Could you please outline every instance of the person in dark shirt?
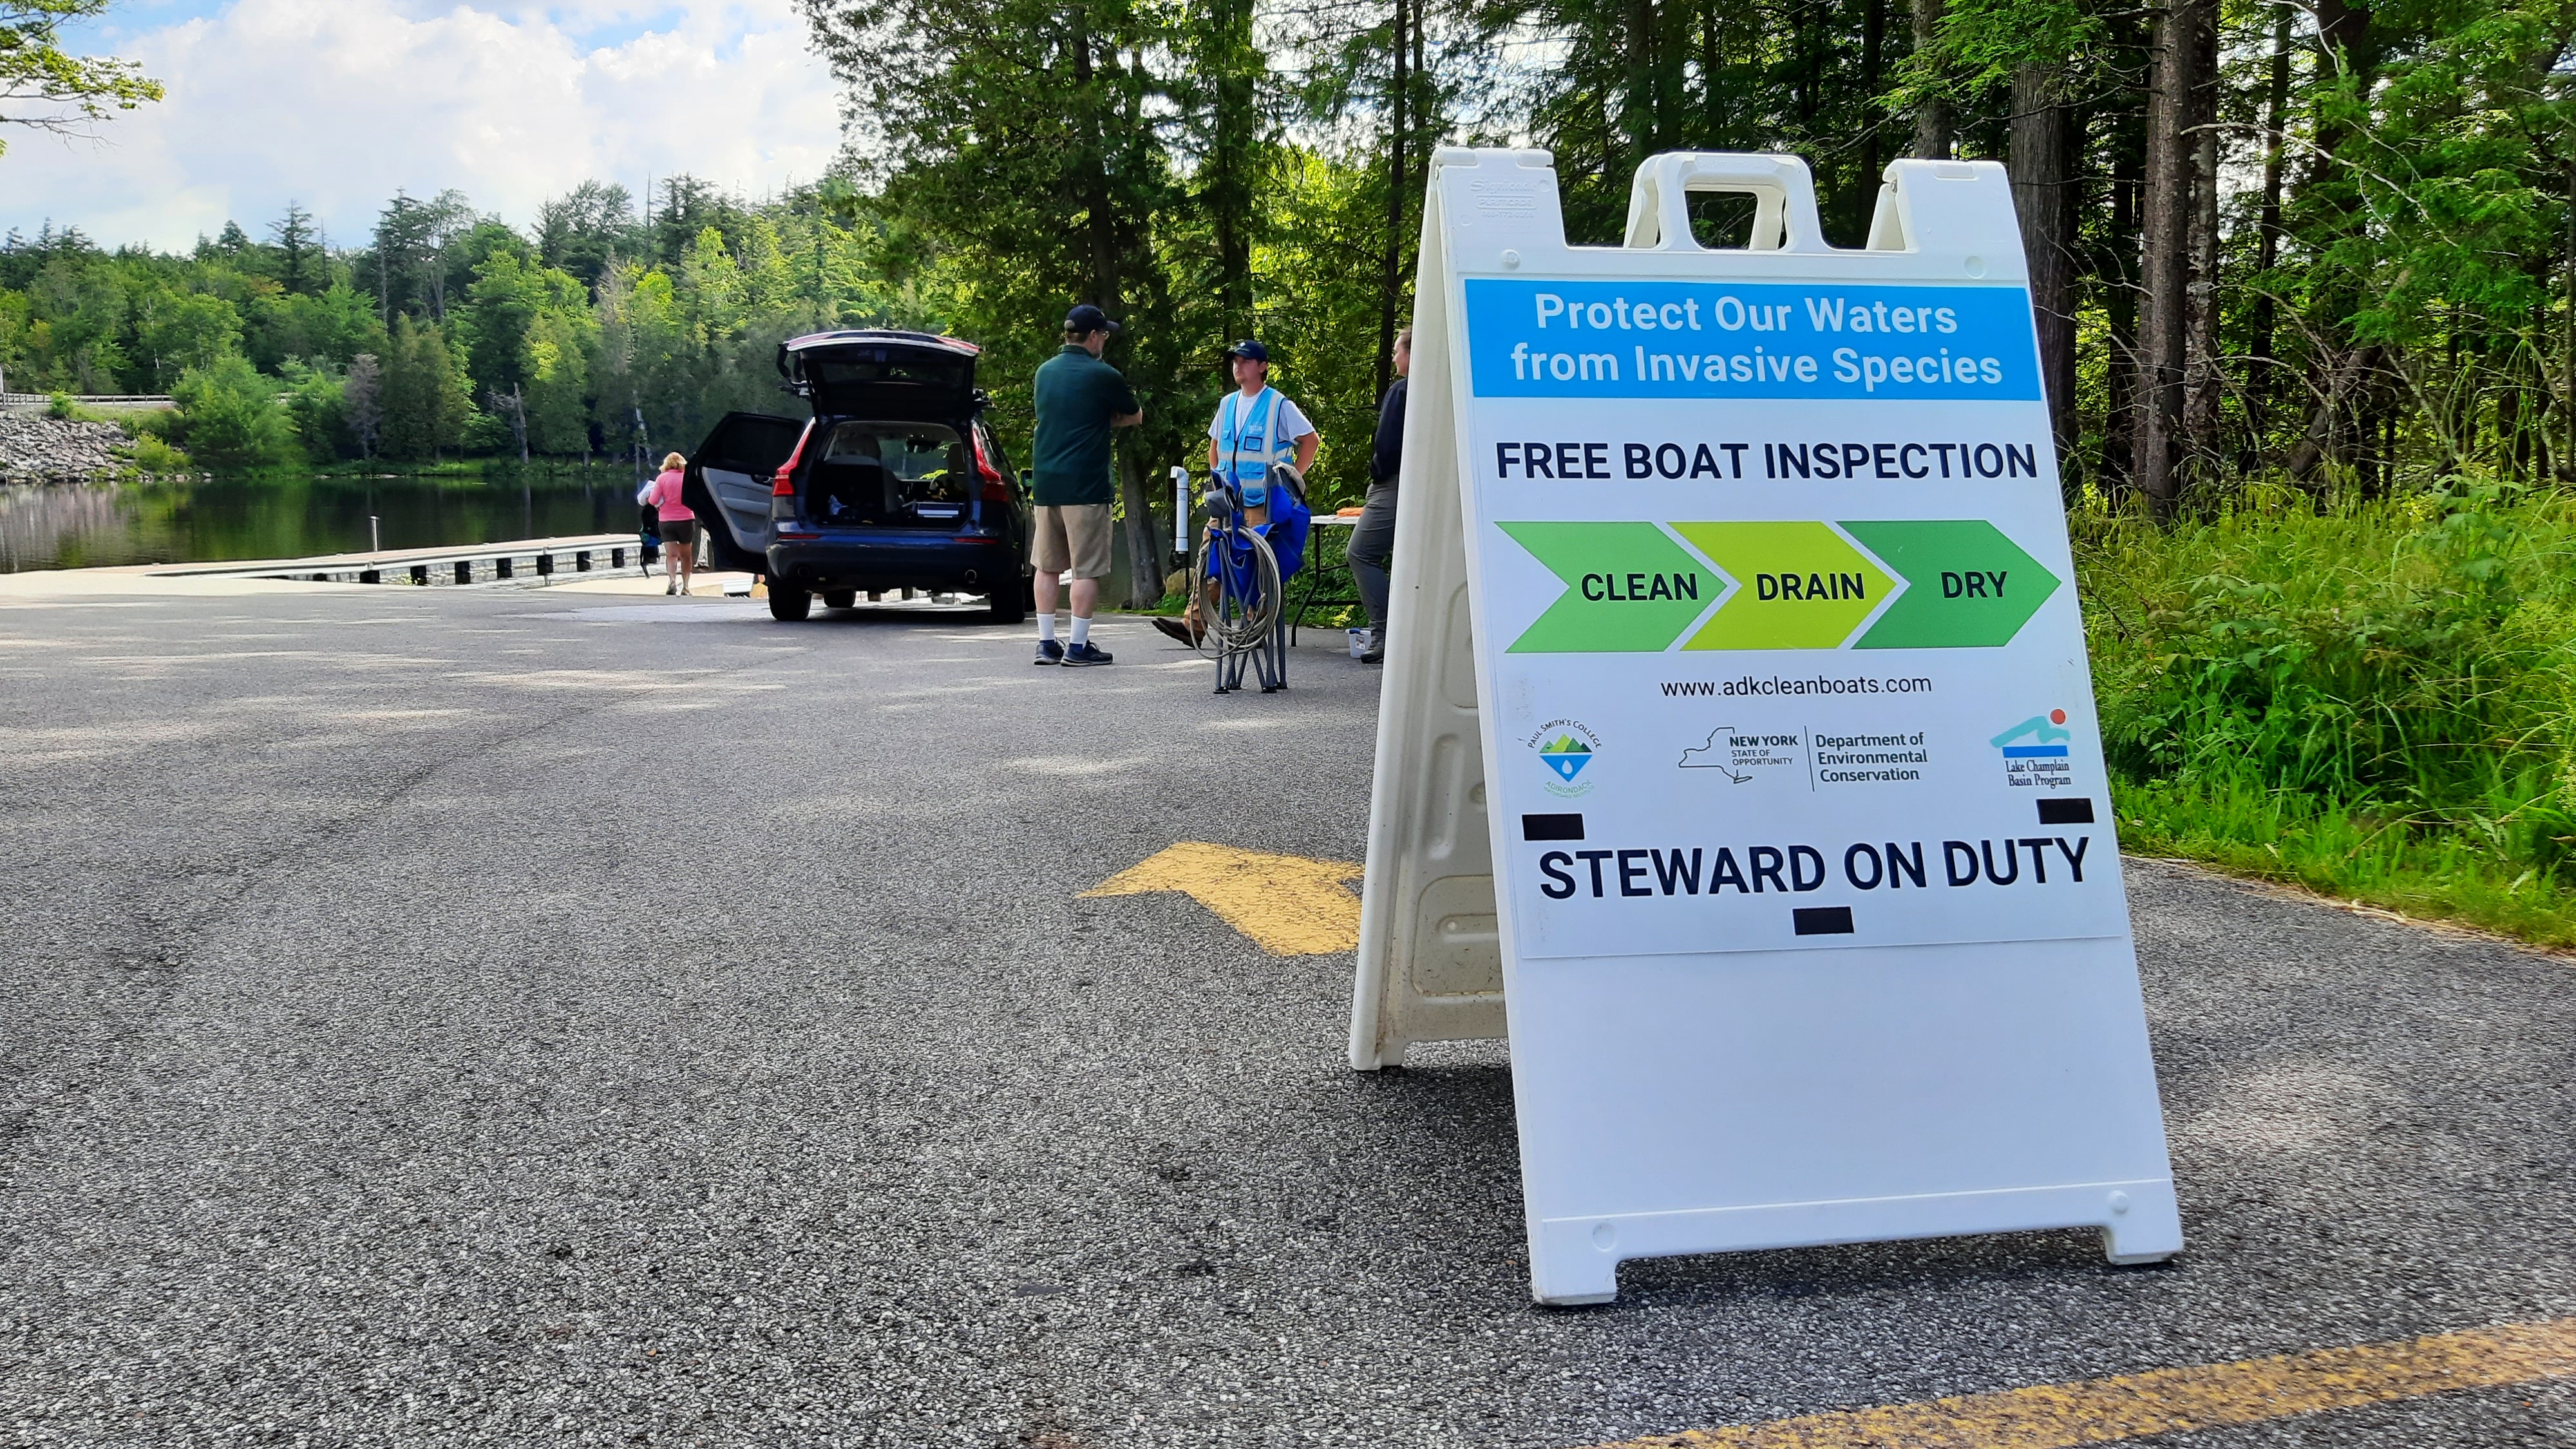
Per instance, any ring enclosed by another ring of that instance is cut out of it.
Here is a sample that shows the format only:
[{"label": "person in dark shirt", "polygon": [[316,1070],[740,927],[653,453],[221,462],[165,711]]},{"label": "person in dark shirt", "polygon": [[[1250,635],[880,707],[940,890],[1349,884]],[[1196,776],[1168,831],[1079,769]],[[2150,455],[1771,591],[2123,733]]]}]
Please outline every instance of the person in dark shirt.
[{"label": "person in dark shirt", "polygon": [[1383,661],[1391,581],[1390,573],[1408,382],[1411,330],[1408,326],[1395,337],[1391,364],[1397,376],[1382,400],[1370,461],[1370,482],[1362,514],[1354,530],[1346,553],[1370,620],[1371,636],[1362,658],[1369,663]]},{"label": "person in dark shirt", "polygon": [[[1109,665],[1113,655],[1088,642],[1099,579],[1111,572],[1112,431],[1142,422],[1142,410],[1124,377],[1100,357],[1117,325],[1093,304],[1072,307],[1064,323],[1064,346],[1034,374],[1032,589],[1040,626],[1036,665]],[[1056,640],[1059,575],[1071,571],[1072,638],[1069,646]]]}]

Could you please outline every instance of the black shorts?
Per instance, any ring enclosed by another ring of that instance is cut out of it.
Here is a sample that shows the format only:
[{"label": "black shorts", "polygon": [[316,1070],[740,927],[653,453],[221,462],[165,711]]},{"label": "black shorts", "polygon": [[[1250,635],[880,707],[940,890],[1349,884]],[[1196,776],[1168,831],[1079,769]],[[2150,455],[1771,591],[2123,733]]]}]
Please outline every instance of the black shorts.
[{"label": "black shorts", "polygon": [[693,547],[696,539],[696,521],[692,519],[666,519],[658,521],[657,530],[665,544],[683,547]]}]

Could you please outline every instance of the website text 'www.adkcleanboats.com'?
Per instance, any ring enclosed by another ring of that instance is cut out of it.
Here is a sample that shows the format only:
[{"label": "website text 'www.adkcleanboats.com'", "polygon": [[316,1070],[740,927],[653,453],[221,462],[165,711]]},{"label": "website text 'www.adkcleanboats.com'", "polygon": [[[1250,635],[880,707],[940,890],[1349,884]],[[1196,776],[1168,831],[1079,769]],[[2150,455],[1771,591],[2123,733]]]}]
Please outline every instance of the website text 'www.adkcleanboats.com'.
[{"label": "website text 'www.adkcleanboats.com'", "polygon": [[1933,680],[1923,677],[1868,677],[1842,678],[1820,675],[1801,677],[1747,674],[1732,679],[1662,681],[1660,687],[1664,697],[1736,698],[1900,694],[1927,694],[1933,691]]}]

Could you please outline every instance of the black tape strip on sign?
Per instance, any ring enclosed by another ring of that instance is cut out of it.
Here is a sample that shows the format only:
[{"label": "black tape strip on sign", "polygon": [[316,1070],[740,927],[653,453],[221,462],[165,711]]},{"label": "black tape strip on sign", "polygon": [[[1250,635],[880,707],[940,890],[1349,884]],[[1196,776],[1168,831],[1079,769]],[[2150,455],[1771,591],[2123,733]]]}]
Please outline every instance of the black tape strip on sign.
[{"label": "black tape strip on sign", "polygon": [[1523,815],[1524,841],[1581,841],[1585,840],[1584,817],[1579,813],[1564,813],[1552,814],[1532,813]]}]

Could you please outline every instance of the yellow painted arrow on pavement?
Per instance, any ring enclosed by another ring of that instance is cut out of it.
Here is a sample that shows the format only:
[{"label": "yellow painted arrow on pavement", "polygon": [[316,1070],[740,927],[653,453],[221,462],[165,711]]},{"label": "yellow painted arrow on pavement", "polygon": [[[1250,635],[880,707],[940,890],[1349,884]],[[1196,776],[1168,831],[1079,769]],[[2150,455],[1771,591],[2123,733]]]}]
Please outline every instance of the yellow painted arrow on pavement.
[{"label": "yellow painted arrow on pavement", "polygon": [[1355,863],[1255,852],[1202,842],[1175,843],[1083,894],[1090,898],[1161,892],[1186,893],[1271,955],[1303,955],[1351,951],[1357,946],[1361,902],[1346,885],[1364,874]]}]

